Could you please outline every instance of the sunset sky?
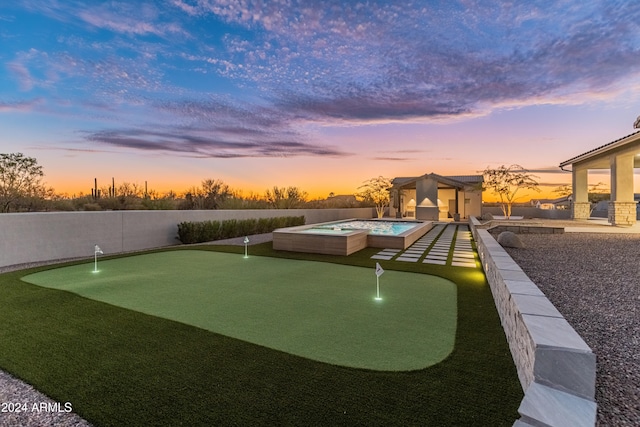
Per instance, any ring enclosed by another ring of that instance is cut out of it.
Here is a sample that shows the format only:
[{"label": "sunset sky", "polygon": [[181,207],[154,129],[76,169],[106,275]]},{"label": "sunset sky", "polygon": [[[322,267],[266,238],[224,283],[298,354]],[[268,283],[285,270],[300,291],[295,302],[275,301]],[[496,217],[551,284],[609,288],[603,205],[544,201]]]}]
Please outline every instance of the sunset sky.
[{"label": "sunset sky", "polygon": [[[570,174],[559,171],[558,163],[633,132],[633,123],[640,114],[640,1],[576,0],[509,2],[473,1],[167,0],[161,1],[17,0],[0,5],[0,153],[20,152],[37,159],[44,169],[46,184],[60,193],[90,193],[95,177],[101,187],[124,182],[144,184],[155,190],[180,192],[209,178],[222,180],[233,188],[261,194],[272,186],[298,186],[314,197],[354,193],[365,180],[374,177],[416,176],[431,172],[446,175],[478,174],[485,168],[516,163],[535,172],[546,191],[571,182]],[[592,183],[609,180],[606,176],[591,173]]]}]

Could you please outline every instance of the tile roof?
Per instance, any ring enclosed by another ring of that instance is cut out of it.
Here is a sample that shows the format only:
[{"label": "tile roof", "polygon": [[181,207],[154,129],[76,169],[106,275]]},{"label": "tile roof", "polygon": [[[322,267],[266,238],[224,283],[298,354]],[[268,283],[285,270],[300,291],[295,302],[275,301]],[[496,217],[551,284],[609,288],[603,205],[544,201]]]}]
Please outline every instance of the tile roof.
[{"label": "tile roof", "polygon": [[574,163],[578,161],[578,159],[583,160],[582,158],[590,157],[589,155],[594,153],[598,151],[606,151],[605,149],[610,147],[626,139],[635,135],[640,134],[640,130],[630,134],[598,147],[581,154],[570,159],[560,163],[560,167],[566,166]]},{"label": "tile roof", "polygon": [[433,173],[429,173],[424,175],[416,177],[397,177],[392,180],[392,184],[395,185],[402,186],[409,183],[414,182],[421,178],[429,176],[434,177],[434,178],[450,185],[466,184],[469,185],[475,184],[483,182],[483,175],[470,175],[448,176],[444,176],[437,174]]}]

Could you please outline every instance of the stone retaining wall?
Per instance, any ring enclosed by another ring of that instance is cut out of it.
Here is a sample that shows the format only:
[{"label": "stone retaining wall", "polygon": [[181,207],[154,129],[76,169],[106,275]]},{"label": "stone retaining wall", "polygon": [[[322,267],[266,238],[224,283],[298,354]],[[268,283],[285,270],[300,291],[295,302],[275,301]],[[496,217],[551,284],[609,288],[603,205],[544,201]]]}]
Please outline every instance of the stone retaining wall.
[{"label": "stone retaining wall", "polygon": [[[571,216],[571,209],[541,209],[533,207],[514,206],[512,209],[512,216],[522,216],[526,218],[561,219],[569,219]],[[504,214],[500,206],[485,206],[482,207],[482,215],[488,213],[503,216]]]},{"label": "stone retaining wall", "polygon": [[553,227],[530,225],[505,225],[497,224],[499,225],[490,226],[486,229],[499,233],[505,231],[510,231],[517,234],[564,234],[564,227]]},{"label": "stone retaining wall", "polygon": [[487,230],[478,228],[479,223],[476,218],[470,218],[470,225],[512,355],[525,396],[519,408],[520,418],[513,426],[594,426],[596,421],[595,384],[596,358],[590,348],[558,311]]}]

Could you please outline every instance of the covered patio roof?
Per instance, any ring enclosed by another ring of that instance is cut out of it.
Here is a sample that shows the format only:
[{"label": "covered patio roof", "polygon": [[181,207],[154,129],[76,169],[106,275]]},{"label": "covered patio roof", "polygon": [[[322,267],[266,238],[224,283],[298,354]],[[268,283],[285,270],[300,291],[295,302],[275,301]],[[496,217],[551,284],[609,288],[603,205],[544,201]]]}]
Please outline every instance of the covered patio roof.
[{"label": "covered patio roof", "polygon": [[[613,141],[560,163],[560,167],[563,171],[565,167],[571,165],[573,202],[572,207],[572,219],[588,219],[591,214],[591,204],[589,200],[588,181],[588,174],[590,169],[602,169],[610,171],[610,200],[608,204],[608,220],[612,225],[621,226],[629,226],[635,224],[638,213],[637,206],[634,196],[634,169],[640,167],[640,129],[631,134]],[[633,125],[637,128],[640,124],[640,118]]]},{"label": "covered patio roof", "polygon": [[[576,164],[580,164],[585,166],[590,169],[608,169],[611,167],[610,160],[610,155],[615,154],[636,153],[640,154],[640,130],[636,132],[591,150],[560,163],[559,167],[564,170],[565,167]],[[640,157],[634,158],[634,168],[640,168]]]}]

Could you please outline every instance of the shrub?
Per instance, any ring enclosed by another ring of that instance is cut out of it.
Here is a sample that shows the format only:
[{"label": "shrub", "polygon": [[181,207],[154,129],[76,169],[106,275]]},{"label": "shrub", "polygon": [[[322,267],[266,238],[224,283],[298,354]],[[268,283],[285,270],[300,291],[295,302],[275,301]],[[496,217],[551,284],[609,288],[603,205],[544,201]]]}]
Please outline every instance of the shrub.
[{"label": "shrub", "polygon": [[187,222],[182,222],[178,224],[178,238],[183,244],[200,243],[210,241],[270,232],[278,228],[295,226],[304,224],[305,220],[304,216],[291,216],[287,217],[281,217],[238,220],[234,219],[219,221]]},{"label": "shrub", "polygon": [[257,220],[255,219],[250,219],[246,220],[238,221],[237,226],[237,234],[241,235],[245,235],[258,234],[256,233],[257,225]]},{"label": "shrub", "polygon": [[270,224],[269,220],[271,219],[267,218],[261,218],[257,220],[257,221],[255,233],[257,234],[264,233],[268,232]]},{"label": "shrub", "polygon": [[196,243],[196,237],[197,233],[195,231],[196,223],[190,222],[183,222],[178,224],[178,237],[181,242],[186,243]]},{"label": "shrub", "polygon": [[233,237],[239,237],[235,234],[237,230],[238,221],[234,219],[232,220],[226,220],[222,221],[221,230],[219,239],[225,239]]},{"label": "shrub", "polygon": [[85,203],[83,206],[83,210],[86,211],[101,211],[102,209],[102,208],[99,204],[95,203]]}]

